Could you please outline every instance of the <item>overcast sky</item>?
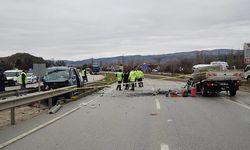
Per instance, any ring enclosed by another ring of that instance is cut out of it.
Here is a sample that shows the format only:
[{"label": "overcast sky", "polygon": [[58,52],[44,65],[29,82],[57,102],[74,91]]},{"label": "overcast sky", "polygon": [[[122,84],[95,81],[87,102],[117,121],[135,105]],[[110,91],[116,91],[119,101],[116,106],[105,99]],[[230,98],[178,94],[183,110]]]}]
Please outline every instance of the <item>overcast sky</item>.
[{"label": "overcast sky", "polygon": [[17,52],[25,52],[48,59],[59,59],[80,60],[93,57],[96,58],[114,56],[139,54],[143,55],[150,54],[160,54],[204,49],[223,48],[227,48],[242,49],[244,42],[250,42],[250,0],[71,0],[0,0],[0,56],[7,56]]}]

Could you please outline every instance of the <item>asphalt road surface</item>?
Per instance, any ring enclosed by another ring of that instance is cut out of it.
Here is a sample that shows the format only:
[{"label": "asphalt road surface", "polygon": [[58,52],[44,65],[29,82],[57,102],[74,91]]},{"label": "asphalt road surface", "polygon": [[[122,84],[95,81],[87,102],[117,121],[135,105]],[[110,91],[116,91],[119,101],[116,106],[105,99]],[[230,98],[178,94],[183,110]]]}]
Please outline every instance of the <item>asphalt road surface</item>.
[{"label": "asphalt road surface", "polygon": [[[144,88],[137,87],[135,91],[115,91],[115,85],[95,94],[66,105],[54,116],[45,114],[29,120],[7,129],[0,131],[0,140],[2,143],[20,134],[25,133],[38,126],[75,108],[80,108],[59,120],[15,142],[4,148],[7,150],[108,150],[250,150],[250,108],[244,103],[240,104],[231,100],[231,98],[224,93],[216,96],[204,97],[199,96],[195,97],[165,97],[165,95],[160,95],[152,96],[153,91],[161,88],[161,90],[178,89],[183,86],[183,83],[170,81],[165,81],[146,79]],[[241,99],[241,94],[249,100],[250,94],[239,92],[234,99]]]}]

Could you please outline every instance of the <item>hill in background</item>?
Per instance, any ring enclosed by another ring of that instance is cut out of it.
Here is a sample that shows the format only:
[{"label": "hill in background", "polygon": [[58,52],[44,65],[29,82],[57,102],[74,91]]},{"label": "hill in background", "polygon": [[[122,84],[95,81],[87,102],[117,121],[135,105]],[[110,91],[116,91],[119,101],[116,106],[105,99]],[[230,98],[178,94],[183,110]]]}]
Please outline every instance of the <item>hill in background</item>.
[{"label": "hill in background", "polygon": [[145,62],[153,66],[151,69],[159,65],[162,71],[171,72],[178,72],[180,67],[184,68],[188,74],[194,64],[204,64],[209,63],[216,60],[228,62],[230,66],[235,66],[238,68],[243,68],[244,63],[243,60],[243,50],[221,49],[215,49],[213,50],[207,50],[186,52],[182,52],[170,54],[154,55],[144,55],[146,56],[141,55],[121,56],[114,57],[93,59],[89,59],[78,61],[71,61],[65,60],[63,61],[45,60],[41,57],[37,57],[26,53],[19,53],[12,55],[8,57],[0,57],[0,66],[2,70],[12,69],[16,68],[24,70],[28,70],[33,67],[33,63],[46,63],[46,67],[53,66],[61,66],[65,65],[72,66],[83,66],[84,64],[88,64],[88,66],[93,63],[98,63],[102,66],[107,68],[109,66],[116,66],[122,64],[127,65],[131,67],[139,65]]},{"label": "hill in background", "polygon": [[[180,61],[186,59],[205,59],[209,57],[211,57],[218,60],[220,59],[222,61],[220,57],[230,55],[243,55],[243,51],[242,50],[222,49],[215,49],[213,50],[191,51],[192,52],[182,52],[170,54],[152,55],[144,55],[146,56],[141,55],[121,56],[107,58],[89,59],[78,61],[69,61],[65,60],[66,65],[73,66],[77,66],[86,64],[90,64],[93,62],[91,61],[96,62],[102,64],[118,64],[123,62],[124,64],[139,63],[147,62],[148,63],[164,63]],[[199,63],[200,60],[197,60],[197,63]]]},{"label": "hill in background", "polygon": [[16,53],[16,54],[6,57],[0,57],[0,69],[2,69],[4,70],[17,68],[23,70],[28,70],[33,67],[33,63],[45,63],[45,61],[42,57],[38,57],[31,55],[27,53]]}]

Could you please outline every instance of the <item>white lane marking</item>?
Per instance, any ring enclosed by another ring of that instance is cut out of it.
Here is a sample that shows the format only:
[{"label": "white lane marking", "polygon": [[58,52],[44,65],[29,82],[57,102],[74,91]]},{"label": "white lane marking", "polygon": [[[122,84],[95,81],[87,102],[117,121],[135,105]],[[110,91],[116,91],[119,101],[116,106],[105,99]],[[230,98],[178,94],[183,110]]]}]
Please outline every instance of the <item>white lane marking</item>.
[{"label": "white lane marking", "polygon": [[78,105],[82,106],[86,106],[98,98],[100,98],[100,96],[98,96],[89,101],[85,103],[86,102],[84,102]]},{"label": "white lane marking", "polygon": [[169,145],[162,143],[161,146],[161,150],[169,150]]},{"label": "white lane marking", "polygon": [[87,102],[88,103],[83,103],[81,104],[77,107],[57,117],[47,122],[32,129],[24,133],[5,142],[0,144],[0,149],[1,149],[19,140],[20,140],[25,137],[35,132],[36,132],[41,129],[44,128],[49,125],[57,121],[74,112],[82,107],[82,105],[87,105],[92,102],[98,98],[101,98],[98,96],[93,99]]},{"label": "white lane marking", "polygon": [[156,108],[159,109],[160,109],[160,103],[158,99],[155,99],[156,103]]},{"label": "white lane marking", "polygon": [[230,102],[238,105],[245,108],[250,110],[250,107],[244,104],[230,100],[224,97],[222,97],[223,99]]},{"label": "white lane marking", "polygon": [[45,127],[51,124],[60,119],[61,119],[66,116],[74,112],[79,109],[80,109],[79,105],[78,107],[72,110],[67,112],[62,115],[55,118],[47,122],[32,129],[27,132],[24,133],[14,138],[10,139],[10,140],[5,142],[1,144],[0,145],[0,149],[5,147],[25,137]]}]

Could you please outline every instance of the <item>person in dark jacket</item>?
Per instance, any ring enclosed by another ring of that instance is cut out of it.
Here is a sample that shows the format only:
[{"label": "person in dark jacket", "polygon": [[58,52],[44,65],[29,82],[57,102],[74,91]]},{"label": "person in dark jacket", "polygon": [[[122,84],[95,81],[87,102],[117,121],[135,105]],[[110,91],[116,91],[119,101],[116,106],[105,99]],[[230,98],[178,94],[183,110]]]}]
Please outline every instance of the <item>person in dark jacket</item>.
[{"label": "person in dark jacket", "polygon": [[0,71],[0,92],[3,91],[5,91],[5,81],[7,80],[6,76],[3,72],[1,68]]},{"label": "person in dark jacket", "polygon": [[130,74],[129,70],[125,70],[124,73],[123,78],[123,82],[125,86],[125,90],[128,90],[129,88],[129,72]]}]

